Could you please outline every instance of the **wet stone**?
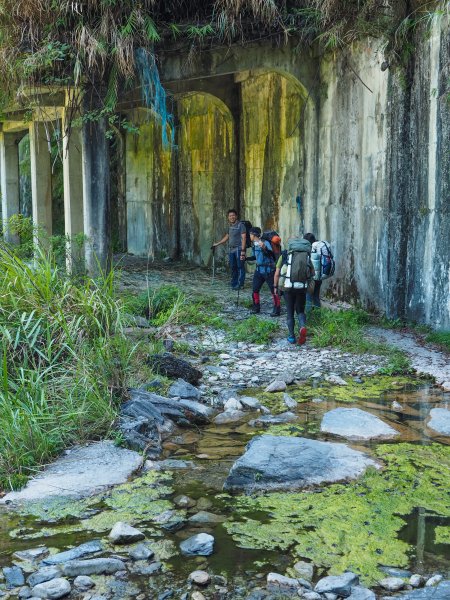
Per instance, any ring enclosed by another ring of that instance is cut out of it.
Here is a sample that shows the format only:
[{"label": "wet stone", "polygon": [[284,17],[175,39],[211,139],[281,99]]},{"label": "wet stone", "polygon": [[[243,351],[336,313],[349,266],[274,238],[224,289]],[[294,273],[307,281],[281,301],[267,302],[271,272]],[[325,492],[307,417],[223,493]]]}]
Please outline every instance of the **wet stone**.
[{"label": "wet stone", "polygon": [[300,586],[297,579],[292,578],[284,576],[280,574],[271,572],[267,576],[267,589],[270,591],[282,591],[286,592],[291,591],[296,592]]},{"label": "wet stone", "polygon": [[313,577],[314,569],[314,564],[303,561],[297,561],[293,567],[297,574],[298,573],[299,577],[306,579],[307,581],[311,581]]},{"label": "wet stone", "polygon": [[418,574],[414,574],[409,578],[409,583],[413,588],[417,588],[422,586],[423,585],[425,580],[424,579],[422,575]]},{"label": "wet stone", "polygon": [[236,422],[242,420],[246,416],[244,411],[237,410],[228,410],[218,414],[213,420],[216,425],[220,425],[225,424]]},{"label": "wet stone", "polygon": [[5,578],[6,586],[7,589],[11,589],[25,585],[25,578],[23,572],[21,568],[16,566],[8,567],[3,568],[3,574]]},{"label": "wet stone", "polygon": [[79,575],[91,575],[112,574],[118,571],[125,571],[126,569],[125,564],[121,560],[109,558],[93,558],[95,559],[78,560],[70,561],[64,564],[62,568],[64,576],[75,577]]},{"label": "wet stone", "polygon": [[391,592],[395,592],[403,589],[405,585],[405,581],[399,577],[388,577],[383,579],[379,582],[380,586],[387,590]]},{"label": "wet stone", "polygon": [[323,417],[321,425],[321,431],[350,439],[392,438],[400,434],[376,416],[357,408],[336,408],[326,413]]},{"label": "wet stone", "polygon": [[70,550],[55,554],[41,561],[43,565],[55,565],[64,563],[68,561],[77,559],[92,554],[103,551],[103,546],[99,540],[94,540],[80,545]]},{"label": "wet stone", "polygon": [[196,387],[186,381],[179,379],[171,385],[168,391],[168,396],[172,398],[176,397],[184,399],[199,400],[201,395],[200,390]]},{"label": "wet stone", "polygon": [[285,391],[287,387],[286,382],[283,380],[274,380],[266,387],[264,391],[267,392],[274,392]]},{"label": "wet stone", "polygon": [[355,573],[347,572],[339,576],[330,576],[320,579],[315,586],[314,591],[321,594],[330,593],[334,593],[345,598],[351,595],[351,587],[359,585],[359,578]]},{"label": "wet stone", "polygon": [[443,408],[433,408],[430,412],[430,416],[431,418],[427,425],[431,429],[443,435],[450,436],[450,410]]},{"label": "wet stone", "polygon": [[32,593],[31,588],[30,588],[27,586],[20,588],[18,595],[18,596],[21,600],[24,599],[28,599],[32,597]]},{"label": "wet stone", "polygon": [[234,410],[235,411],[240,411],[243,409],[243,405],[238,400],[234,398],[231,398],[225,402],[224,406],[224,410],[225,412]]},{"label": "wet stone", "polygon": [[249,421],[249,426],[256,427],[266,425],[270,425],[281,424],[291,422],[296,420],[299,418],[294,413],[287,411],[289,412],[282,413],[278,415],[265,415],[261,417]]},{"label": "wet stone", "polygon": [[443,576],[439,574],[435,574],[437,575],[434,575],[426,581],[425,585],[426,587],[430,587],[435,586],[443,580]]},{"label": "wet stone", "polygon": [[196,504],[195,500],[185,495],[179,495],[174,498],[174,504],[179,508],[191,508],[195,506]]},{"label": "wet stone", "polygon": [[201,570],[198,570],[191,572],[189,576],[189,580],[198,585],[202,585],[203,586],[207,585],[210,581],[210,575],[205,571]]},{"label": "wet stone", "polygon": [[450,580],[445,580],[447,581],[443,581],[436,586],[430,587],[425,587],[420,589],[416,589],[412,591],[404,593],[398,596],[396,596],[396,600],[448,600],[450,597]]},{"label": "wet stone", "polygon": [[95,586],[95,582],[88,576],[79,576],[75,578],[74,583],[74,587],[75,587],[80,591],[86,591],[90,589]]},{"label": "wet stone", "polygon": [[264,435],[253,438],[247,446],[245,454],[238,459],[232,467],[224,485],[224,489],[233,490],[298,489],[327,482],[333,482],[356,478],[364,472],[368,466],[379,466],[374,461],[361,452],[352,449],[343,444],[334,443],[294,437]]},{"label": "wet stone", "polygon": [[251,397],[247,396],[242,396],[238,398],[240,399],[239,400],[244,407],[251,410],[255,410],[259,408],[260,408],[261,405],[258,399],[256,398]]},{"label": "wet stone", "polygon": [[39,584],[32,589],[32,594],[39,598],[43,598],[51,600],[57,600],[70,594],[71,590],[70,583],[66,579],[62,578],[57,578],[46,582]]},{"label": "wet stone", "polygon": [[182,554],[191,555],[208,556],[213,553],[214,543],[214,537],[208,534],[204,533],[200,533],[187,539],[180,543],[180,547]]},{"label": "wet stone", "polygon": [[145,538],[145,534],[133,527],[126,523],[122,522],[117,522],[109,534],[109,539],[115,544],[123,544],[132,543],[141,540]]},{"label": "wet stone", "polygon": [[140,544],[130,550],[129,555],[132,559],[136,561],[141,560],[146,560],[150,559],[154,556],[154,552],[144,544]]},{"label": "wet stone", "polygon": [[41,546],[36,548],[15,552],[13,556],[20,560],[33,562],[40,559],[44,556],[48,554],[49,550],[46,546]]},{"label": "wet stone", "polygon": [[188,522],[192,525],[215,524],[225,522],[226,518],[220,515],[219,515],[205,511],[200,511],[195,514],[188,519]]},{"label": "wet stone", "polygon": [[370,589],[360,586],[352,587],[350,597],[349,595],[348,600],[376,600],[376,596],[374,592]]},{"label": "wet stone", "polygon": [[320,594],[316,592],[312,591],[311,591],[302,592],[302,595],[300,596],[306,600],[322,600],[322,598]]},{"label": "wet stone", "polygon": [[27,583],[31,588],[41,583],[57,578],[61,577],[61,570],[57,565],[51,566],[43,567],[34,573],[30,575],[27,579]]},{"label": "wet stone", "polygon": [[325,375],[325,380],[330,383],[335,384],[333,385],[347,386],[348,384],[344,379],[339,376],[335,374],[330,374],[326,376]]},{"label": "wet stone", "polygon": [[156,561],[150,564],[146,561],[137,561],[129,566],[129,571],[136,574],[144,576],[149,576],[153,575],[161,570],[161,563]]}]

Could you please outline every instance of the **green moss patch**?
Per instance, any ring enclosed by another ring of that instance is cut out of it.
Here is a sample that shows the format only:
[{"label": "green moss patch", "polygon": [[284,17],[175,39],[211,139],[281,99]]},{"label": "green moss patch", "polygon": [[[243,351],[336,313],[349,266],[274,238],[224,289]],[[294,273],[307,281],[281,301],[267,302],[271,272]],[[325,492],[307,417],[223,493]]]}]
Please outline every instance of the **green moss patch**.
[{"label": "green moss patch", "polygon": [[[224,525],[240,547],[259,549],[278,549],[291,552],[293,559],[306,558],[333,574],[338,574],[348,569],[358,572],[366,584],[373,584],[382,576],[379,565],[407,566],[410,546],[396,537],[405,522],[400,516],[409,514],[417,507],[422,507],[439,515],[450,516],[450,497],[448,487],[450,475],[450,448],[434,445],[426,447],[409,444],[394,444],[379,446],[375,453],[386,463],[386,469],[381,472],[370,470],[356,483],[331,485],[317,493],[308,492],[294,493],[277,493],[256,497],[230,498],[234,514],[239,515],[241,521],[229,521]],[[260,519],[261,510],[267,518]]]},{"label": "green moss patch", "polygon": [[450,544],[450,526],[437,526],[435,529],[435,541],[436,543],[445,544]]}]

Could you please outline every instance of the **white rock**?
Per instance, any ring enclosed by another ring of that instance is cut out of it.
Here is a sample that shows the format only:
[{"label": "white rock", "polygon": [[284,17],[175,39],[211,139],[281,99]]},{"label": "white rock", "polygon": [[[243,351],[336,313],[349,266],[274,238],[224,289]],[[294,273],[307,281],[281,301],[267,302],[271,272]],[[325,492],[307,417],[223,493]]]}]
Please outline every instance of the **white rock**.
[{"label": "white rock", "polygon": [[293,565],[294,570],[298,573],[300,577],[308,581],[311,581],[313,577],[314,568],[313,564],[303,561],[298,561]]},{"label": "white rock", "polygon": [[125,544],[135,542],[144,539],[145,535],[137,529],[124,522],[117,522],[113,527],[108,537],[116,544]]},{"label": "white rock", "polygon": [[230,398],[225,402],[224,406],[224,410],[226,411],[235,410],[239,410],[239,411],[243,409],[241,402],[235,398]]},{"label": "white rock", "polygon": [[404,409],[404,407],[398,402],[394,400],[391,405],[392,410],[397,411],[403,411]]},{"label": "white rock", "polygon": [[200,592],[199,591],[195,591],[191,596],[192,600],[206,600],[205,596]]},{"label": "white rock", "polygon": [[307,591],[302,593],[302,597],[306,600],[321,600],[321,596],[319,593],[312,591]]},{"label": "white rock", "polygon": [[300,586],[298,580],[293,578],[287,577],[280,574],[271,572],[267,576],[267,584],[268,588],[286,589],[297,590]]},{"label": "white rock", "polygon": [[325,376],[325,380],[328,382],[336,385],[347,386],[348,384],[346,381],[339,376],[335,374],[332,374]]},{"label": "white rock", "polygon": [[82,576],[77,576],[74,581],[74,585],[78,590],[83,591],[90,589],[95,586],[95,583],[91,577],[87,576],[84,576],[80,575]]},{"label": "white rock", "polygon": [[189,578],[190,581],[199,585],[207,585],[210,581],[210,575],[205,571],[201,570],[197,570],[195,571],[190,573]]},{"label": "white rock", "polygon": [[379,582],[380,586],[389,591],[393,592],[397,591],[401,589],[405,586],[405,581],[402,579],[398,577],[388,577],[383,579]]},{"label": "white rock", "polygon": [[435,586],[442,581],[443,577],[443,576],[439,574],[436,574],[434,575],[426,581],[425,586],[426,587],[430,587]]},{"label": "white rock", "polygon": [[297,407],[297,401],[290,396],[289,394],[285,393],[283,395],[283,401],[287,408],[291,409]]},{"label": "white rock", "polygon": [[70,583],[66,579],[62,578],[57,578],[37,585],[32,588],[32,594],[34,597],[52,600],[57,600],[70,594],[71,590]]},{"label": "white rock", "polygon": [[409,578],[409,583],[412,587],[417,588],[422,586],[424,582],[424,579],[422,575],[418,574],[414,574]]},{"label": "white rock", "polygon": [[285,391],[287,387],[285,381],[279,380],[274,380],[266,387],[264,391],[267,392],[272,392]]}]

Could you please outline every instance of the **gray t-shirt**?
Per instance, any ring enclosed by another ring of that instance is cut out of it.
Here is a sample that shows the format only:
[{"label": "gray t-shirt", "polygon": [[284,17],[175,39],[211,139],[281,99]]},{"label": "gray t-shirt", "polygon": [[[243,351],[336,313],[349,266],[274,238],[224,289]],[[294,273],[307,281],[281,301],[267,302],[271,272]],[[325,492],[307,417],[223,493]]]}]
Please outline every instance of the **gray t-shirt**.
[{"label": "gray t-shirt", "polygon": [[234,224],[229,226],[229,248],[231,252],[237,248],[242,249],[242,244],[241,237],[243,233],[246,233],[246,227],[242,222],[238,221]]}]

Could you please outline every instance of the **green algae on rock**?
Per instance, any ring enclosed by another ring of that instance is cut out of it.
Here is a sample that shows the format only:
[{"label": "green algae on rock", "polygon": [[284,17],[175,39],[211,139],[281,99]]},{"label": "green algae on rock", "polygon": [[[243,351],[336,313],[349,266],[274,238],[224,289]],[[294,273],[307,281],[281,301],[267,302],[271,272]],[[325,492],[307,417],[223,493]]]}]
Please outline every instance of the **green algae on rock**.
[{"label": "green algae on rock", "polygon": [[[331,400],[339,402],[354,402],[362,400],[377,399],[390,391],[399,391],[407,388],[414,389],[423,383],[413,377],[402,376],[393,378],[385,375],[376,375],[369,377],[365,377],[362,383],[357,383],[350,377],[344,377],[347,385],[338,385],[323,381],[318,384],[308,381],[289,387],[289,393],[298,404],[309,402],[320,396],[323,400]],[[283,392],[266,392],[262,390],[252,390],[244,390],[243,395],[252,395],[258,398],[261,404],[269,408],[274,415],[284,412],[288,409],[283,400]]]},{"label": "green algae on rock", "polygon": [[439,544],[450,544],[450,526],[437,526],[435,529],[435,542]]},{"label": "green algae on rock", "polygon": [[[372,584],[380,579],[379,565],[407,566],[410,546],[397,538],[397,534],[406,522],[400,516],[410,514],[415,507],[420,506],[439,515],[450,516],[450,498],[448,488],[450,473],[450,448],[434,444],[430,446],[416,446],[412,444],[390,444],[377,447],[376,453],[387,465],[384,471],[369,470],[359,481],[348,485],[338,484],[320,489],[320,493],[307,492],[295,493],[276,493],[255,497],[243,496],[229,499],[235,514],[240,515],[241,521],[229,521],[224,525],[240,547],[290,551],[294,559],[302,558],[309,559],[332,574],[338,574],[347,569],[358,572],[366,583]],[[261,510],[268,518],[260,519]]]}]

